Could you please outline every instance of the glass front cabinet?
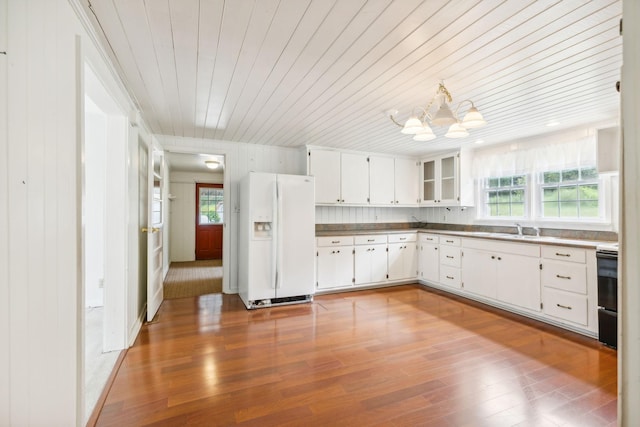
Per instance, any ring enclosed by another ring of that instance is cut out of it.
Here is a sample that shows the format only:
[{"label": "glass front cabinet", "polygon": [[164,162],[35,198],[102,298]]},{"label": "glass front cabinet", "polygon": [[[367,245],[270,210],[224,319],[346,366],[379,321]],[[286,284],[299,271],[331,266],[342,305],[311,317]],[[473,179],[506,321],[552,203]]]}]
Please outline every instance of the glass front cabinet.
[{"label": "glass front cabinet", "polygon": [[[420,205],[425,206],[473,206],[473,180],[470,174],[470,161],[465,160],[463,163],[460,151],[436,157],[428,158],[421,161],[421,194]],[[463,173],[461,169],[461,165],[466,168]]]}]

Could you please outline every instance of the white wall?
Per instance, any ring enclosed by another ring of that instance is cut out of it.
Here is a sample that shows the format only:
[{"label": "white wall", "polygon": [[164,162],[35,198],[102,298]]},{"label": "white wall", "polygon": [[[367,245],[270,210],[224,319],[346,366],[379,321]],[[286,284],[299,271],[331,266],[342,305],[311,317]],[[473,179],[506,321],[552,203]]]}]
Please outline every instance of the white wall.
[{"label": "white wall", "polygon": [[223,288],[224,292],[237,292],[238,270],[237,248],[239,201],[238,193],[239,181],[250,171],[293,174],[306,174],[306,152],[300,149],[286,148],[224,141],[156,135],[160,144],[167,150],[174,152],[212,154],[225,155],[225,172],[224,177],[226,217],[225,222],[225,237],[223,251],[229,262],[224,263],[224,279]]},{"label": "white wall", "polygon": [[3,389],[8,388],[8,411],[0,412],[0,425],[75,425],[78,418],[79,360],[79,330],[78,308],[81,303],[79,252],[79,143],[81,136],[80,99],[78,85],[80,74],[76,35],[84,32],[66,0],[39,1],[9,0],[7,29],[9,34],[7,47],[8,71],[8,141],[6,173],[8,180],[8,190],[0,204],[8,209],[6,236],[9,250],[7,255],[9,293],[6,306],[10,327],[0,338],[3,348],[9,348],[9,378],[0,379]]},{"label": "white wall", "polygon": [[[0,302],[0,425],[79,425],[82,421],[82,358],[83,344],[81,319],[84,302],[82,286],[81,239],[81,151],[84,129],[82,76],[85,60],[92,64],[121,105],[132,105],[76,13],[77,2],[70,0],[0,0],[0,49],[8,53],[0,57],[0,192]],[[120,161],[124,169],[127,159],[123,157]]]},{"label": "white wall", "polygon": [[[94,105],[93,112],[85,112],[85,141],[84,162],[91,167],[85,168],[84,223],[84,258],[85,306],[90,307],[99,307],[104,304],[103,289],[100,285],[100,281],[104,279],[104,244],[105,240],[104,219],[105,214],[104,197],[106,186],[105,165],[104,161],[106,154],[106,116],[98,111]],[[86,98],[85,103],[88,107],[91,100]]]},{"label": "white wall", "polygon": [[224,184],[224,173],[200,173],[172,172],[170,175],[170,191],[172,198],[169,202],[170,214],[171,219],[170,226],[170,261],[174,262],[195,261],[195,245],[196,187],[196,183]]}]

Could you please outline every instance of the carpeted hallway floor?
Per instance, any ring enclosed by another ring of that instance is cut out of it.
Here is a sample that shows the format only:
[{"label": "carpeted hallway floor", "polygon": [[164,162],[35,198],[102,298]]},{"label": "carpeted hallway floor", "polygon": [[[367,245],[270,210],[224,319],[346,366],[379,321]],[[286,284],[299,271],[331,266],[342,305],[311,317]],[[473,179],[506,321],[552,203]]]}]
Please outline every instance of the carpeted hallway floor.
[{"label": "carpeted hallway floor", "polygon": [[164,299],[169,299],[182,298],[222,292],[222,280],[223,274],[222,259],[216,260],[209,260],[186,262],[172,262],[164,282]]}]

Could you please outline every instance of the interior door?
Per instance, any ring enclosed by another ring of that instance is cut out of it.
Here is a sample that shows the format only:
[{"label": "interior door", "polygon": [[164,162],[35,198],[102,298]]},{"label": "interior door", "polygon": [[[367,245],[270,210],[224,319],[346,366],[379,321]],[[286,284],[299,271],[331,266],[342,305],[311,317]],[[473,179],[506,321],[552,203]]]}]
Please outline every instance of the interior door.
[{"label": "interior door", "polygon": [[149,181],[148,193],[149,195],[148,222],[151,226],[146,228],[147,234],[147,321],[152,321],[156,314],[163,300],[163,187],[164,152],[155,148],[151,152],[149,160]]},{"label": "interior door", "polygon": [[196,260],[222,259],[223,245],[224,193],[222,184],[210,184],[196,183],[196,247],[195,254]]}]

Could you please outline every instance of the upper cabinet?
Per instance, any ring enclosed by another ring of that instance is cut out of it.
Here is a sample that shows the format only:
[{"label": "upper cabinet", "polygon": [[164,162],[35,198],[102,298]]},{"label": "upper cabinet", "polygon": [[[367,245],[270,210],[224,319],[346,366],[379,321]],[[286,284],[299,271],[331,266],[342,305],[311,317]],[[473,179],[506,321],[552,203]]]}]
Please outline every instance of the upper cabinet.
[{"label": "upper cabinet", "polygon": [[470,159],[467,153],[457,152],[425,159],[421,163],[420,172],[421,176],[420,181],[420,205],[425,206],[474,206],[474,198],[473,180],[470,175]]},{"label": "upper cabinet", "polygon": [[315,176],[316,190],[316,204],[367,204],[369,187],[368,174],[369,174],[367,156],[363,154],[349,154],[331,150],[309,150],[309,175]]},{"label": "upper cabinet", "polygon": [[419,170],[416,161],[412,159],[396,158],[384,156],[369,156],[365,153],[341,152],[336,150],[318,149],[313,148],[308,150],[308,174],[315,176],[316,188],[316,204],[323,205],[382,206],[417,206],[419,197]]},{"label": "upper cabinet", "polygon": [[375,205],[412,206],[417,206],[419,191],[418,187],[419,181],[419,171],[415,161],[411,159],[394,158],[378,156],[369,156],[370,204]]}]

